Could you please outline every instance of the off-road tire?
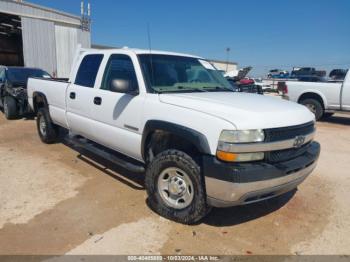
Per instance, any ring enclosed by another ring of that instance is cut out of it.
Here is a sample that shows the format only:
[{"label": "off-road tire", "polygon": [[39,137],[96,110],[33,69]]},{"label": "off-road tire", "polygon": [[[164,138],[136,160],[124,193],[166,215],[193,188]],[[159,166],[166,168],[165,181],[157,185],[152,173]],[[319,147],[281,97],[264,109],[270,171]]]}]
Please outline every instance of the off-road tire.
[{"label": "off-road tire", "polygon": [[320,120],[324,114],[324,110],[322,105],[318,100],[310,98],[306,99],[305,99],[300,102],[302,105],[307,106],[305,107],[311,106],[313,107],[315,111],[313,112],[315,115],[316,120]]},{"label": "off-road tire", "polygon": [[[59,127],[53,123],[52,124],[51,118],[50,118],[48,109],[44,108],[40,108],[38,111],[36,120],[38,133],[40,138],[43,143],[50,144],[54,143],[58,141],[59,133]],[[43,120],[45,122],[46,128],[46,132],[43,133],[40,127],[40,122]]]},{"label": "off-road tire", "polygon": [[[148,166],[145,179],[145,185],[148,196],[148,204],[153,211],[166,218],[171,220],[185,224],[192,224],[200,220],[208,213],[210,209],[207,205],[206,200],[205,183],[202,175],[200,167],[190,156],[183,152],[178,150],[166,150],[157,155]],[[182,209],[175,209],[166,204],[161,197],[158,191],[158,179],[162,171],[171,167],[178,168],[186,172],[193,185],[194,195],[192,202],[186,207]]]}]

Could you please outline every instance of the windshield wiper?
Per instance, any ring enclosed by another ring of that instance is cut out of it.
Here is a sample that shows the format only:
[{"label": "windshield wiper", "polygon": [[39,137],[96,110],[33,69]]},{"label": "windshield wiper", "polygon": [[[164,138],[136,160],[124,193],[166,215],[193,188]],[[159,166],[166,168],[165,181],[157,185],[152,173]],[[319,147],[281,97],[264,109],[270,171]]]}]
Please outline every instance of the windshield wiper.
[{"label": "windshield wiper", "polygon": [[166,90],[155,90],[159,93],[169,93],[186,92],[208,92],[208,91],[202,88],[194,88],[181,86],[177,86],[178,89]]},{"label": "windshield wiper", "polygon": [[179,89],[183,91],[194,91],[207,92],[206,90],[202,88],[198,88],[188,87],[178,86]]},{"label": "windshield wiper", "polygon": [[213,87],[202,87],[207,91],[227,91],[234,92],[234,90],[230,88],[220,86],[217,86]]}]

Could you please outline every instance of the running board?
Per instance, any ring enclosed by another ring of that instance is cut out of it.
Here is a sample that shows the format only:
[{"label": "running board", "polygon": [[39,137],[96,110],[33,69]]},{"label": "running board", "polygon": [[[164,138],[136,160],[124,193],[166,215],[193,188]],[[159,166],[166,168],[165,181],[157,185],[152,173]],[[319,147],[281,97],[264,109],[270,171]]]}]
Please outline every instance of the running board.
[{"label": "running board", "polygon": [[131,159],[125,156],[118,156],[120,154],[95,143],[86,139],[75,136],[67,135],[64,141],[71,146],[85,150],[92,154],[107,160],[112,163],[124,168],[132,172],[141,173],[145,172],[145,169],[142,163],[136,163],[136,160]]}]

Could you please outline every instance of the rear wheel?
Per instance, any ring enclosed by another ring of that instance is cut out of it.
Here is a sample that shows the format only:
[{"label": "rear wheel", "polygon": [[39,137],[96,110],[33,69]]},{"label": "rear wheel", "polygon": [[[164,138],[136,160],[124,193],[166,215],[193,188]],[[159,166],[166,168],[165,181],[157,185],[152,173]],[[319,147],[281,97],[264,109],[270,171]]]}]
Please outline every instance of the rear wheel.
[{"label": "rear wheel", "polygon": [[49,144],[53,143],[57,141],[59,136],[59,127],[53,123],[52,123],[48,110],[44,108],[40,108],[38,111],[36,120],[38,133],[42,142]]},{"label": "rear wheel", "polygon": [[206,197],[204,185],[204,180],[201,174],[199,165],[187,154],[178,150],[166,150],[155,157],[150,164],[146,172],[145,183],[148,195],[148,203],[153,210],[162,216],[175,221],[186,224],[191,224],[197,222],[206,215],[209,210],[206,203]]},{"label": "rear wheel", "polygon": [[3,101],[3,108],[5,116],[8,119],[16,119],[18,116],[17,104],[16,100],[12,97],[8,96],[6,96]]},{"label": "rear wheel", "polygon": [[317,120],[321,119],[324,114],[324,110],[321,103],[317,100],[315,99],[309,98],[301,101],[300,103],[305,106],[313,113],[314,113],[316,120]]}]

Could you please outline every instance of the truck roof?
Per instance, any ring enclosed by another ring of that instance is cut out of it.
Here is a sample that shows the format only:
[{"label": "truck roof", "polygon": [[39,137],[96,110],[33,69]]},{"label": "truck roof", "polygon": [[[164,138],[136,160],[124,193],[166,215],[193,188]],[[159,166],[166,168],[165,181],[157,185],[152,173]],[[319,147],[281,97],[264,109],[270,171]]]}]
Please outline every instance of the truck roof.
[{"label": "truck roof", "polygon": [[183,56],[188,57],[199,58],[204,59],[201,57],[197,56],[188,54],[173,52],[163,51],[157,50],[141,49],[124,47],[122,48],[118,48],[106,49],[100,50],[102,49],[82,49],[87,53],[94,53],[98,52],[99,53],[103,53],[117,51],[123,50],[125,51],[129,51],[138,55],[141,54],[151,54],[164,55]]}]

